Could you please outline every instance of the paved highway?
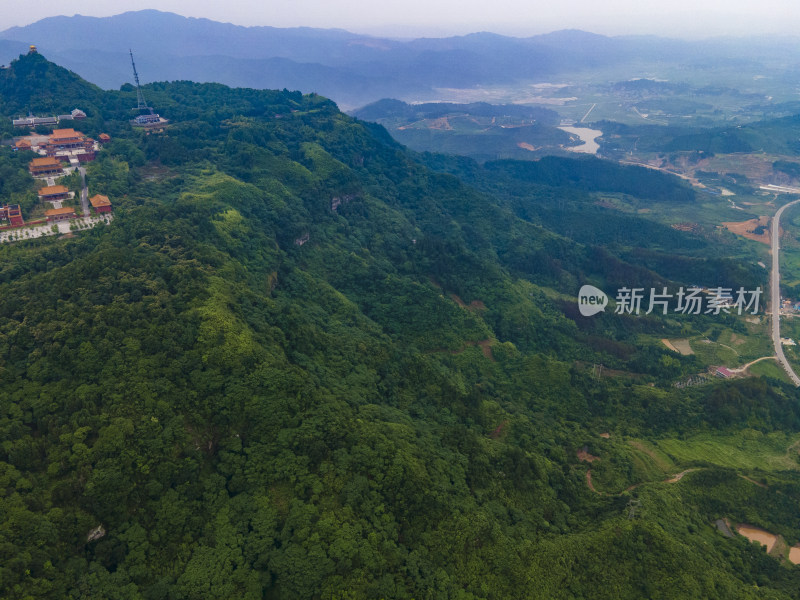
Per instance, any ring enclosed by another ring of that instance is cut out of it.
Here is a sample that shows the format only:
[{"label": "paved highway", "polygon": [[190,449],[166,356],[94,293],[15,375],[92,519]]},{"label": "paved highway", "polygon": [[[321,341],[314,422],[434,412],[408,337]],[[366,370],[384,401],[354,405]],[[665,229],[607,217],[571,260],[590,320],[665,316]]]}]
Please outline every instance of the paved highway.
[{"label": "paved highway", "polygon": [[772,245],[772,265],[770,298],[772,317],[772,336],[776,355],[778,360],[796,386],[800,386],[800,379],[794,371],[785,356],[780,339],[780,284],[779,259],[780,219],[784,210],[800,202],[800,200],[796,200],[781,207],[776,213],[773,218],[771,231]]}]

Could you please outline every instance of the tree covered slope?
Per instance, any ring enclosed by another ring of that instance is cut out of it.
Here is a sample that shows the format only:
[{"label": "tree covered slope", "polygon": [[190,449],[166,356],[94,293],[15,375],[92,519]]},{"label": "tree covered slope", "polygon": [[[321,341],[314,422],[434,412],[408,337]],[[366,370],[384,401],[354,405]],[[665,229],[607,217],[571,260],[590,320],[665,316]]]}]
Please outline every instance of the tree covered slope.
[{"label": "tree covered slope", "polygon": [[[160,136],[129,129],[133,91],[101,92],[33,54],[0,72],[3,115],[26,102],[92,103],[86,133],[109,132],[114,139],[88,169],[91,191],[111,195],[116,210],[113,223],[64,240],[40,240],[0,246],[0,596],[6,598],[228,599],[233,598],[797,598],[800,573],[741,539],[718,534],[712,522],[723,517],[769,527],[792,544],[800,539],[796,516],[800,479],[791,465],[763,476],[706,461],[676,484],[665,484],[661,466],[626,441],[752,430],[788,440],[800,430],[800,415],[794,389],[766,380],[731,382],[685,390],[672,387],[674,377],[697,368],[693,357],[675,357],[640,340],[647,332],[679,332],[681,325],[660,319],[601,316],[589,327],[575,316],[573,295],[581,281],[663,283],[671,278],[562,236],[527,217],[507,196],[425,167],[380,128],[357,122],[322,97],[179,82],[148,86],[147,97],[173,124]],[[594,492],[576,452],[600,454]],[[583,365],[599,361],[629,375],[596,379]],[[0,168],[20,169],[8,148],[0,148]],[[768,488],[748,483],[740,474],[768,479]]]}]

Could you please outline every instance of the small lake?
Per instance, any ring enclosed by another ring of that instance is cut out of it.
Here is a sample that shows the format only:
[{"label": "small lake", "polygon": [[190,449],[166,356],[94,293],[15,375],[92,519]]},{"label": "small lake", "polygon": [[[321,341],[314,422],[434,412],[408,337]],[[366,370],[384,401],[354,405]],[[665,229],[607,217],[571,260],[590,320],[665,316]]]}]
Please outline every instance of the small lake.
[{"label": "small lake", "polygon": [[749,539],[752,542],[758,542],[765,546],[766,546],[768,552],[772,550],[777,540],[777,536],[762,529],[743,524],[737,526],[738,533]]},{"label": "small lake", "polygon": [[592,154],[596,154],[599,149],[599,145],[595,140],[603,135],[602,131],[588,128],[578,127],[559,127],[559,129],[573,135],[578,136],[583,143],[581,145],[569,147],[567,149],[574,152]]},{"label": "small lake", "polygon": [[[741,524],[736,527],[737,532],[747,538],[752,542],[758,542],[766,547],[769,553],[777,543],[778,536],[759,528]],[[789,548],[788,559],[792,564],[800,564],[800,546],[794,546]]]}]

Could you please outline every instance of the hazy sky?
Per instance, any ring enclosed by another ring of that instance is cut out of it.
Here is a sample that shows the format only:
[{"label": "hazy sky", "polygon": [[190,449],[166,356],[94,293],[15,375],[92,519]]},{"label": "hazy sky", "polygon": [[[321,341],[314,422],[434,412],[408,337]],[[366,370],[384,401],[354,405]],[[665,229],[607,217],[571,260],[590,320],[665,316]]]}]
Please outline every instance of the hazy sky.
[{"label": "hazy sky", "polygon": [[700,37],[768,33],[797,34],[797,25],[800,20],[800,4],[795,0],[665,0],[658,2],[639,0],[464,0],[457,1],[403,0],[216,0],[115,0],[0,0],[0,30],[16,25],[24,25],[48,16],[81,14],[95,16],[107,16],[127,11],[149,8],[243,25],[338,27],[358,32],[385,35],[441,35],[485,31],[524,36],[566,28],[577,28],[604,34],[651,33],[679,37]]}]

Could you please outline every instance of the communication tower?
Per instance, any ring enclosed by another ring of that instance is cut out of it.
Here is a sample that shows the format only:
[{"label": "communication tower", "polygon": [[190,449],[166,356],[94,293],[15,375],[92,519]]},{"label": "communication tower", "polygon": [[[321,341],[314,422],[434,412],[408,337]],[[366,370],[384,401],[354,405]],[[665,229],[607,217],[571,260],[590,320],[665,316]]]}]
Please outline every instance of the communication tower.
[{"label": "communication tower", "polygon": [[166,125],[168,121],[157,114],[154,111],[146,102],[143,95],[133,55],[132,50],[129,50],[137,93],[137,106],[136,110],[140,113],[131,121],[134,125],[153,128],[159,126]]}]

